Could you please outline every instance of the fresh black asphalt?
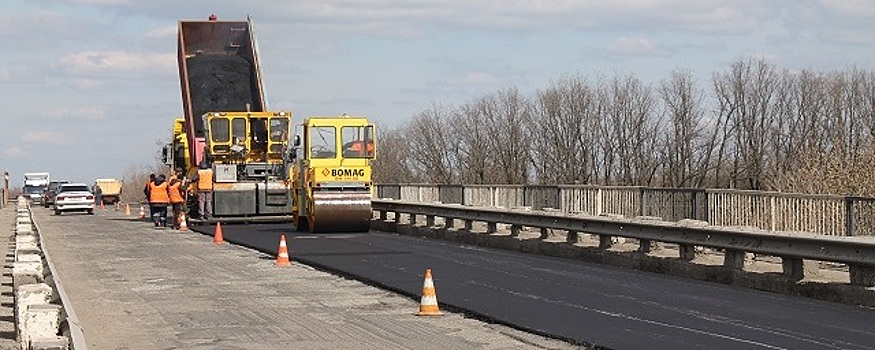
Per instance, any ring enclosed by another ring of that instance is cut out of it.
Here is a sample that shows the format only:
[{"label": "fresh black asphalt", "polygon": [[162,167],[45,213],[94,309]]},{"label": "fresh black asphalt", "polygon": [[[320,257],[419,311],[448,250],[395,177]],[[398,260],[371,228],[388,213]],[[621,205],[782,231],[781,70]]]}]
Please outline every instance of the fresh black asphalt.
[{"label": "fresh black asphalt", "polygon": [[[570,341],[614,349],[875,349],[875,310],[847,305],[756,291],[741,288],[558,258],[488,249],[456,243],[424,239],[381,232],[350,234],[314,234],[290,231],[289,225],[263,224],[259,225],[222,225],[224,240],[272,254],[277,253],[280,234],[285,234],[291,259],[376,285],[417,298],[421,293],[425,268],[432,268],[438,299],[442,307],[462,311],[482,318]],[[212,236],[214,228],[209,225],[193,228]]]}]

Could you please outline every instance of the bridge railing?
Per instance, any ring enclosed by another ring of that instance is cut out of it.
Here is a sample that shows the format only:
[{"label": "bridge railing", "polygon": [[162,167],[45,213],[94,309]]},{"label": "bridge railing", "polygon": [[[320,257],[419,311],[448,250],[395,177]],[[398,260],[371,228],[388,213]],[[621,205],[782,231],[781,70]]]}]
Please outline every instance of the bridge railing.
[{"label": "bridge railing", "polygon": [[[658,242],[678,245],[679,258],[689,262],[695,258],[697,247],[713,248],[723,252],[723,267],[731,271],[743,270],[747,253],[781,257],[784,277],[794,281],[800,281],[806,277],[806,270],[817,270],[812,261],[833,262],[847,265],[851,284],[866,286],[875,286],[875,241],[853,237],[835,237],[799,232],[787,234],[775,234],[759,229],[744,227],[729,228],[706,224],[695,220],[684,220],[676,223],[663,221],[619,218],[585,215],[566,215],[556,212],[528,210],[507,210],[503,209],[388,200],[374,200],[372,204],[375,211],[379,213],[379,222],[391,224],[396,230],[401,223],[410,227],[440,228],[435,218],[443,218],[443,229],[490,237],[498,232],[499,224],[510,225],[509,237],[520,237],[523,228],[533,228],[540,231],[540,242],[553,245],[564,243],[555,239],[555,235],[565,231],[565,245],[575,246],[579,243],[580,234],[598,235],[600,249],[607,250],[612,246],[614,236],[638,240],[638,253],[649,254],[654,243]],[[474,229],[474,222],[486,223],[485,231]],[[536,250],[549,253],[560,248],[544,247]],[[425,227],[417,218],[425,217]],[[753,200],[752,204],[762,205]],[[758,207],[750,206],[745,209]]]},{"label": "bridge railing", "polygon": [[565,185],[448,185],[426,184],[377,184],[375,197],[415,202],[458,204],[477,207],[552,209],[571,215],[582,215],[636,217],[642,216],[655,217],[668,221],[688,219],[705,221],[712,225],[749,227],[776,232],[808,232],[836,236],[875,236],[875,198],[798,194],[774,192],[719,189],[661,188],[625,186]]}]

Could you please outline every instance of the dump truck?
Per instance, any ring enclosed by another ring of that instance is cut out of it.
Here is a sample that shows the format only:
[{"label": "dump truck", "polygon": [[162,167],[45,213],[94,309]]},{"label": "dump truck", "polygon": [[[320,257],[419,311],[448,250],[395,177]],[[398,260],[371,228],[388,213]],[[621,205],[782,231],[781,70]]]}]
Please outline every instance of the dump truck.
[{"label": "dump truck", "polygon": [[297,128],[293,146],[289,154],[289,161],[292,165],[291,175],[293,203],[292,207],[293,229],[315,232],[365,232],[369,230],[372,216],[371,200],[374,188],[371,179],[371,162],[376,157],[374,124],[369,123],[367,117],[357,117],[342,115],[330,117],[308,117]]},{"label": "dump truck", "polygon": [[[178,24],[178,64],[183,106],[183,118],[174,120],[172,142],[164,148],[164,160],[172,171],[179,170],[190,179],[203,161],[211,166],[216,176],[212,202],[214,218],[225,222],[291,220],[292,202],[290,196],[289,173],[284,157],[291,132],[291,111],[268,111],[263,92],[259,62],[251,20],[239,21],[218,20],[211,16],[210,20],[181,20]],[[196,198],[189,196],[190,217],[197,219]]]},{"label": "dump truck", "polygon": [[44,191],[46,191],[50,182],[50,172],[30,172],[28,173],[24,173],[24,182],[23,193],[35,204],[42,204]]},{"label": "dump truck", "polygon": [[122,181],[120,180],[108,178],[95,179],[93,192],[97,195],[97,187],[101,188],[100,189],[101,196],[103,204],[112,205],[119,202],[122,191]]}]

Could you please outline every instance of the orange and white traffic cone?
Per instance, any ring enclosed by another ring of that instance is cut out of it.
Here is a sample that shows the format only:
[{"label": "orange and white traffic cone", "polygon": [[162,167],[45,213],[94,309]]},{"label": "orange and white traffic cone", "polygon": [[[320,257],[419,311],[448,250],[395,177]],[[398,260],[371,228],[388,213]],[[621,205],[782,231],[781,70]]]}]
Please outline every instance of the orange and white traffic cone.
[{"label": "orange and white traffic cone", "polygon": [[416,316],[442,316],[443,314],[439,308],[434,284],[431,272],[431,269],[426,269],[422,293],[420,309]]},{"label": "orange and white traffic cone", "polygon": [[104,202],[101,199],[100,203],[100,207],[102,210],[106,210]]},{"label": "orange and white traffic cone", "polygon": [[178,230],[181,231],[187,231],[189,230],[187,226],[187,220],[184,211],[180,211],[178,219]]},{"label": "orange and white traffic cone", "polygon": [[278,252],[276,260],[276,266],[287,266],[291,265],[289,258],[285,236],[286,235],[281,235],[280,240]]},{"label": "orange and white traffic cone", "polygon": [[219,245],[225,243],[223,238],[222,227],[221,229],[221,224],[222,223],[218,222],[216,224],[213,241],[214,244]]},{"label": "orange and white traffic cone", "polygon": [[139,218],[141,219],[145,219],[146,217],[145,210],[144,206],[141,205],[139,212]]},{"label": "orange and white traffic cone", "polygon": [[129,203],[126,203],[125,211],[125,215],[128,216],[132,215],[131,214],[130,205]]},{"label": "orange and white traffic cone", "polygon": [[120,203],[118,202],[115,203],[114,211],[117,212],[120,210]]}]

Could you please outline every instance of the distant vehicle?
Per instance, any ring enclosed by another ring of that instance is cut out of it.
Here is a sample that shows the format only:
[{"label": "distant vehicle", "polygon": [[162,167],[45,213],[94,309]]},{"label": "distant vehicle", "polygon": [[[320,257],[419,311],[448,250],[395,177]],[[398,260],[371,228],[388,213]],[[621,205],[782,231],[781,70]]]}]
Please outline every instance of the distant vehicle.
[{"label": "distant vehicle", "polygon": [[55,196],[57,194],[57,190],[60,185],[68,183],[68,181],[51,181],[44,192],[42,201],[43,207],[47,208],[51,206],[54,202]]},{"label": "distant vehicle", "polygon": [[95,202],[94,195],[88,188],[88,185],[83,183],[69,183],[67,184],[62,184],[58,187],[53,206],[55,215],[60,215],[64,212],[69,211],[83,211],[93,215]]},{"label": "distant vehicle", "polygon": [[24,186],[23,190],[24,194],[28,195],[32,203],[37,204],[41,204],[44,193],[50,182],[50,173],[46,172],[33,172],[24,174]]},{"label": "distant vehicle", "polygon": [[96,186],[99,186],[101,190],[101,196],[103,203],[110,205],[114,204],[119,202],[120,196],[122,192],[122,181],[115,179],[105,178],[103,179],[96,179],[94,190],[96,195],[97,190]]}]

